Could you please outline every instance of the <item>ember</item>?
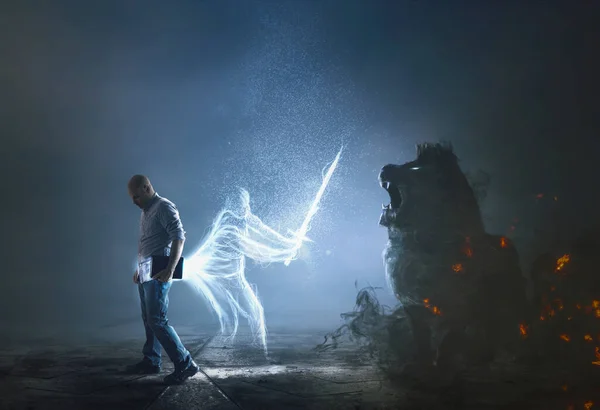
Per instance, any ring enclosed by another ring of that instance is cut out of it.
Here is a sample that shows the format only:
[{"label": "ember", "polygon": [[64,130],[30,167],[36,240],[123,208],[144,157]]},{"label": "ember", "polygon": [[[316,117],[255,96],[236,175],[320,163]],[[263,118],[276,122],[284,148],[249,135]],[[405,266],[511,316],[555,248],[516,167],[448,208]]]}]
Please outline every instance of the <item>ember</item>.
[{"label": "ember", "polygon": [[471,247],[470,244],[470,237],[466,237],[465,240],[465,245],[463,249],[463,253],[468,257],[470,258],[473,256],[473,252]]},{"label": "ember", "polygon": [[584,403],[584,407],[586,410],[590,410],[592,407],[593,403],[592,401],[588,401]]},{"label": "ember", "polygon": [[593,341],[593,339],[591,335],[587,334],[584,336],[584,340],[589,342],[592,341]]},{"label": "ember", "polygon": [[554,302],[556,305],[558,309],[559,310],[563,310],[564,306],[561,299],[555,299]]},{"label": "ember", "polygon": [[452,270],[457,273],[463,271],[463,267],[461,263],[457,263],[457,264],[452,265]]},{"label": "ember", "polygon": [[427,298],[423,300],[424,306],[430,310],[430,311],[436,315],[441,315],[441,313],[440,309],[436,306],[431,305],[429,302],[429,298]]},{"label": "ember", "polygon": [[591,363],[598,366],[600,366],[600,348],[598,347],[596,347],[595,350],[595,354],[596,360]]},{"label": "ember", "polygon": [[595,316],[596,318],[600,318],[600,301],[596,300],[593,300],[592,303],[592,307],[594,310]]},{"label": "ember", "polygon": [[555,272],[557,272],[561,271],[564,267],[570,260],[570,256],[569,254],[565,254],[557,260],[556,265]]},{"label": "ember", "polygon": [[506,238],[502,237],[500,239],[500,244],[501,248],[506,248],[507,246]]},{"label": "ember", "polygon": [[520,324],[519,327],[520,333],[523,338],[526,338],[528,335],[528,328],[530,327],[525,324]]},{"label": "ember", "polygon": [[570,340],[570,337],[569,336],[565,334],[561,334],[560,337],[563,340],[567,342],[571,341]]}]

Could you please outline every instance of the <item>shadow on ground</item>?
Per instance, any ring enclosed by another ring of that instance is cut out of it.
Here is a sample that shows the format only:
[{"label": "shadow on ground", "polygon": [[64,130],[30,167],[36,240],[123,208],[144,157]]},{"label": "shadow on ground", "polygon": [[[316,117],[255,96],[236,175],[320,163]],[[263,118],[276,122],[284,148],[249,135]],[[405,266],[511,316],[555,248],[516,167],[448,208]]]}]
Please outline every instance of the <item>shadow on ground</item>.
[{"label": "shadow on ground", "polygon": [[182,386],[167,387],[162,384],[162,378],[173,369],[167,359],[162,374],[150,376],[132,376],[121,373],[124,366],[139,359],[142,339],[131,339],[78,346],[65,346],[48,340],[34,345],[21,344],[0,350],[0,409],[175,409],[350,409],[354,410],[375,409],[585,409],[600,406],[599,375],[594,367],[588,373],[558,367],[548,363],[534,368],[511,366],[474,369],[445,383],[385,380],[374,365],[349,347],[321,353],[313,348],[323,339],[318,332],[299,334],[271,333],[269,358],[265,357],[261,349],[250,347],[249,339],[242,334],[232,344],[219,337],[192,335],[184,330],[182,338],[203,370]]}]

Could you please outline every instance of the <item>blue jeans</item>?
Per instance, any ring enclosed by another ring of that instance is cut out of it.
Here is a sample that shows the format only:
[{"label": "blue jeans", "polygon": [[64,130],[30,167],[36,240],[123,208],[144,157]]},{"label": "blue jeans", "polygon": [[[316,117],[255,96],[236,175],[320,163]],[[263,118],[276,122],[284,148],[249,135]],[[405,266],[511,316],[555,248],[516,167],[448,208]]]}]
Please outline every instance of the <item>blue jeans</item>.
[{"label": "blue jeans", "polygon": [[175,370],[178,371],[185,369],[191,364],[192,359],[189,351],[185,348],[173,327],[169,325],[167,317],[167,312],[169,300],[168,295],[172,282],[161,282],[154,279],[138,285],[141,304],[142,317],[145,329],[146,337],[146,341],[142,351],[145,359],[150,361],[153,365],[161,366],[161,345],[175,366]]}]

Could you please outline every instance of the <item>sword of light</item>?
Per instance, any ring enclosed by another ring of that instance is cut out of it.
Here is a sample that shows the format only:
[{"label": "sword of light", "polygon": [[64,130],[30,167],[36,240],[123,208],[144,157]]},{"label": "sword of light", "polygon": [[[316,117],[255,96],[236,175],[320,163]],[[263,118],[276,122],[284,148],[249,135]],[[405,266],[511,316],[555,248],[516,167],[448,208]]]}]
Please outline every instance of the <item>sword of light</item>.
[{"label": "sword of light", "polygon": [[292,249],[292,254],[284,261],[284,265],[287,267],[296,256],[304,241],[309,239],[305,236],[310,229],[310,222],[318,210],[321,199],[337,166],[343,150],[343,147],[342,147],[329,167],[329,168],[323,178],[322,184],[311,205],[300,228],[296,231],[294,235],[296,239],[295,245]]}]

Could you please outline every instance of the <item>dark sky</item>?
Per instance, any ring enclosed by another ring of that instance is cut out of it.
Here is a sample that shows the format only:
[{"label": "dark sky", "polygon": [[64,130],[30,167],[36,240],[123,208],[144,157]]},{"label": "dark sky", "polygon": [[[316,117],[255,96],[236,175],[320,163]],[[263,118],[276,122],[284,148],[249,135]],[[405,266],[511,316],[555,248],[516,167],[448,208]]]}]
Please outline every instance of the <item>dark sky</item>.
[{"label": "dark sky", "polygon": [[[381,165],[413,160],[415,142],[452,140],[464,170],[486,170],[493,179],[483,208],[489,230],[502,233],[519,217],[524,239],[543,213],[534,195],[558,196],[561,210],[577,228],[597,220],[598,199],[596,158],[600,152],[599,7],[592,2],[559,2],[323,1],[194,1],[16,2],[3,6],[0,15],[0,107],[1,163],[4,180],[1,202],[5,290],[0,305],[6,314],[2,325],[29,331],[40,325],[89,329],[139,318],[137,294],[131,280],[139,212],[127,198],[126,182],[133,173],[148,173],[159,193],[178,204],[188,236],[187,251],[195,248],[226,198],[235,196],[239,186],[249,190],[256,214],[284,232],[296,228],[320,183],[321,169],[332,159],[343,142],[347,148],[313,225],[304,261],[249,270],[248,276],[259,288],[269,323],[330,324],[353,305],[354,281],[384,286],[381,252],[386,240],[385,230],[377,226],[381,203],[389,201],[375,180]],[[175,323],[214,323],[203,303],[181,282],[171,290],[171,316]]]}]

